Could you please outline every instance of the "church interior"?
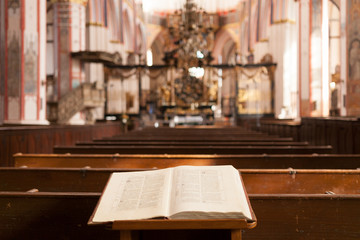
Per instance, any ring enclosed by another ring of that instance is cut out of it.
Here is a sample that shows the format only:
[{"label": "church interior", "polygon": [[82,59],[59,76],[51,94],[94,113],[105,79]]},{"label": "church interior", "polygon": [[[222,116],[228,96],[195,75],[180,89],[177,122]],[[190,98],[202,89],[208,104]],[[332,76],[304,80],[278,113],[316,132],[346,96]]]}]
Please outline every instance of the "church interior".
[{"label": "church interior", "polygon": [[[179,239],[360,239],[360,190],[360,0],[73,0],[0,0],[0,239],[123,239],[128,240]],[[186,220],[182,223],[161,219],[156,224],[143,220],[93,226],[89,221],[111,174],[115,172],[133,172],[176,167],[182,165],[205,166],[231,165],[238,169],[256,218],[255,226],[235,224],[227,219]]]}]

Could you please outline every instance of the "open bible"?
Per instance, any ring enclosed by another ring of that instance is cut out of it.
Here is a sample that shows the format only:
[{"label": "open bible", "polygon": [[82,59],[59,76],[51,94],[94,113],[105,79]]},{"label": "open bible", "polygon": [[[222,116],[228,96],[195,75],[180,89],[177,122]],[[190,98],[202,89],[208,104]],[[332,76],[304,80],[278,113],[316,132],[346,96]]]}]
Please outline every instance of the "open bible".
[{"label": "open bible", "polygon": [[97,224],[122,220],[133,220],[158,218],[181,219],[245,219],[249,222],[255,221],[255,217],[252,210],[239,173],[233,166],[180,166],[178,167],[156,170],[136,172],[118,173],[113,173],[110,178],[91,219],[88,224]]}]

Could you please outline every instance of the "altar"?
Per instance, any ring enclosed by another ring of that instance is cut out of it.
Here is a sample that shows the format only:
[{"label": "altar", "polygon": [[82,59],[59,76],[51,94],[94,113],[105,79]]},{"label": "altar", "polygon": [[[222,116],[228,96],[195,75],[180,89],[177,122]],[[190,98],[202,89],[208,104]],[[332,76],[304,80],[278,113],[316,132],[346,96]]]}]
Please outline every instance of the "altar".
[{"label": "altar", "polygon": [[165,105],[161,106],[161,114],[158,118],[163,118],[165,124],[168,124],[169,126],[184,125],[214,125],[214,105],[206,104],[192,104],[190,105],[185,105],[181,106],[173,105]]}]

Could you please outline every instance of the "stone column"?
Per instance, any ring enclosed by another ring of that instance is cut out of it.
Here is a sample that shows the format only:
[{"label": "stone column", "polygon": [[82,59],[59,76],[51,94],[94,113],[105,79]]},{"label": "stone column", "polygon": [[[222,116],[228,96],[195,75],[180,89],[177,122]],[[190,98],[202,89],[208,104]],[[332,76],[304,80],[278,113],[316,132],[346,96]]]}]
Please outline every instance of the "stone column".
[{"label": "stone column", "polygon": [[27,1],[23,0],[5,0],[0,3],[0,14],[1,22],[0,27],[1,49],[0,86],[1,84],[0,96],[0,122],[2,117],[6,123],[45,123],[45,100],[45,69],[46,63],[44,55],[46,43],[45,35],[46,31],[46,0]]},{"label": "stone column", "polygon": [[329,77],[328,60],[329,56],[328,45],[329,38],[328,31],[328,9],[326,0],[300,0],[299,5],[299,76],[300,102],[300,116],[327,116],[329,113]]},{"label": "stone column", "polygon": [[4,103],[5,89],[5,44],[4,46],[5,40],[5,1],[0,1],[0,125],[3,124],[5,115],[5,107]]},{"label": "stone column", "polygon": [[[347,29],[345,37],[346,37],[346,53],[342,52],[342,56],[347,56],[346,61],[346,68],[341,69],[343,73],[341,75],[347,77],[345,78],[346,90],[342,93],[347,96],[345,101],[346,109],[346,115],[351,116],[360,116],[360,0],[347,0],[346,2],[347,6],[342,5],[346,10],[346,12],[342,9],[341,13],[342,17],[345,13],[346,19],[346,25]],[[346,70],[347,74],[343,74]]]},{"label": "stone column", "polygon": [[54,16],[54,52],[56,56],[55,61],[55,75],[57,91],[56,92],[58,99],[59,99],[74,88],[75,88],[83,82],[85,78],[84,73],[84,68],[79,60],[71,58],[71,52],[85,51],[85,32],[86,16],[85,18],[87,0],[53,0]]},{"label": "stone column", "polygon": [[[54,15],[53,13],[54,33],[54,52],[55,56],[54,67],[54,81],[55,79],[54,99],[60,100],[62,97],[85,81],[85,70],[84,65],[80,60],[71,58],[71,53],[74,52],[85,51],[86,45],[86,8],[87,0],[53,0],[53,7]],[[78,113],[68,122],[72,123],[83,124],[85,120],[85,114]]]},{"label": "stone column", "polygon": [[310,0],[303,0],[299,2],[299,59],[299,78],[300,100],[300,116],[310,116],[311,107],[310,106],[310,66],[309,62],[310,56],[310,43],[309,38],[310,26],[309,22],[310,16]]}]

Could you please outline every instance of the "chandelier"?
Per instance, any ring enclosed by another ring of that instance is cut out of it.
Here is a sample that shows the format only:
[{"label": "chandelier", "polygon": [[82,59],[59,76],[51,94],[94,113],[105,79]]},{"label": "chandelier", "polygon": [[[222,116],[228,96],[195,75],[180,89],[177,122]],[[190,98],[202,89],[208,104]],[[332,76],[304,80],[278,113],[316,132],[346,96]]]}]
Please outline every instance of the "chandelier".
[{"label": "chandelier", "polygon": [[186,0],[183,9],[176,10],[174,13],[167,16],[167,28],[169,35],[169,43],[167,47],[168,51],[166,51],[163,59],[166,64],[175,66],[186,70],[192,67],[199,67],[210,64],[213,59],[211,55],[211,50],[214,39],[214,14],[209,14],[203,9],[198,7],[193,0]]}]

